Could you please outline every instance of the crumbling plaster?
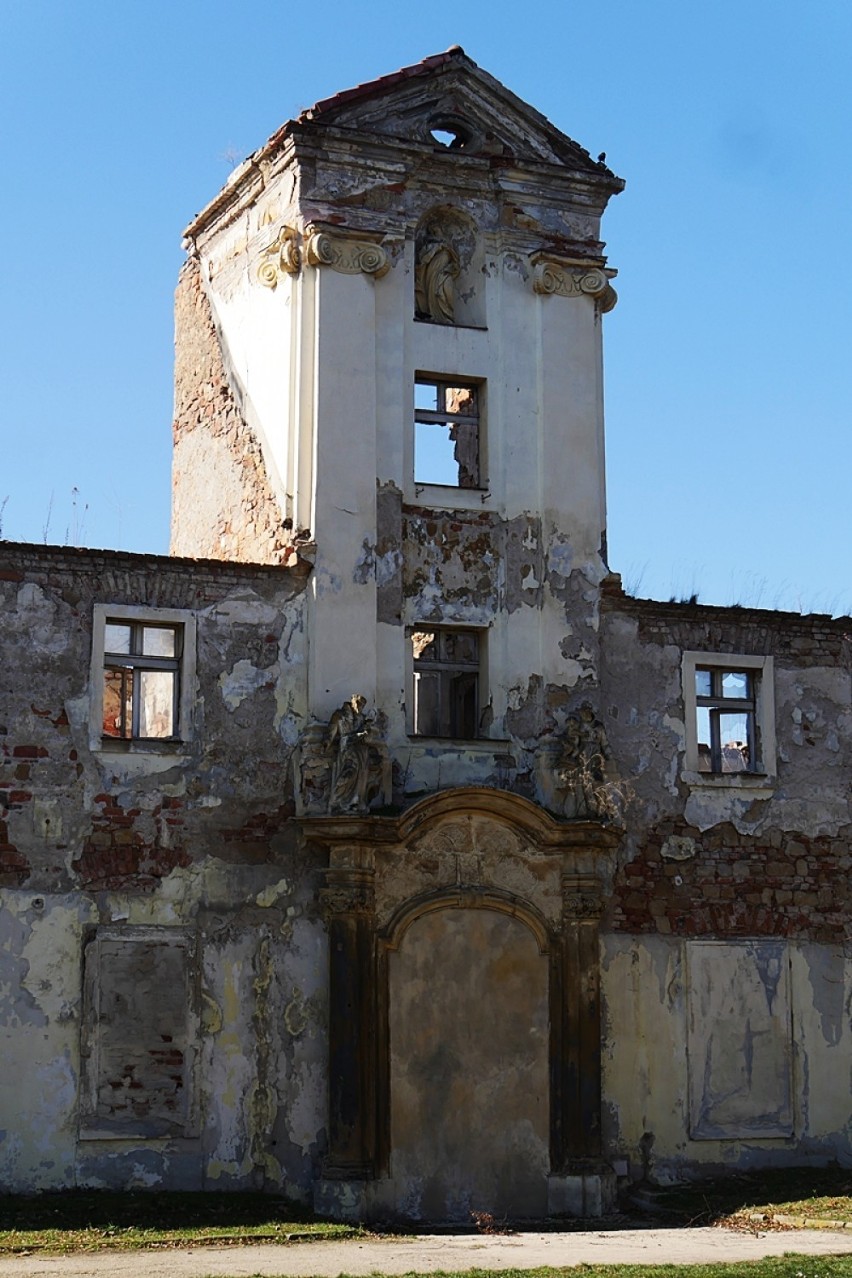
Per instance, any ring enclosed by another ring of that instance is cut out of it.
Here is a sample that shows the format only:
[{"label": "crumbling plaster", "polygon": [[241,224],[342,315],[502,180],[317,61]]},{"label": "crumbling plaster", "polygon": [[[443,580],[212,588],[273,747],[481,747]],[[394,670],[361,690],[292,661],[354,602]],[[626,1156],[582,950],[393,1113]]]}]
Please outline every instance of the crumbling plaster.
[{"label": "crumbling plaster", "polygon": [[[605,1202],[613,1160],[659,1180],[731,1166],[852,1159],[848,1106],[852,715],[848,621],[630,600],[606,567],[601,327],[615,300],[599,237],[601,212],[621,181],[455,51],[373,97],[345,94],[288,124],[242,166],[187,230],[189,257],[178,284],[172,552],[203,559],[166,559],[52,547],[0,546],[0,1026],[7,1069],[0,1083],[0,1187],[270,1188],[356,1216],[367,1200],[349,1163],[325,1180],[327,1154],[360,1147],[386,1175],[384,1206],[407,1216],[466,1213],[475,1190],[505,1211]],[[97,938],[126,931],[158,944],[185,937],[193,1021],[180,1060],[192,1092],[183,1134],[79,1132],[79,1094],[94,1023],[82,975]],[[104,748],[92,716],[92,626],[97,604],[185,610],[197,627],[189,732],[166,748]],[[777,772],[703,778],[687,772],[683,653],[701,651],[772,657]],[[413,736],[410,628],[432,624],[480,630],[481,736],[462,742]],[[417,482],[414,470],[413,387],[417,377],[470,379],[481,403],[477,489]],[[458,266],[456,307],[427,315],[417,302],[418,234],[452,223]],[[444,1108],[443,1081],[476,1130],[501,1134],[458,1186],[443,1166],[458,1154],[457,1132],[429,1125]],[[354,1067],[370,1081],[386,1046],[385,1151],[373,1149],[363,1104],[342,1115]],[[423,1022],[417,993],[437,982],[473,990],[475,1025],[492,1024],[507,1000],[513,1016],[471,1044],[464,1000],[438,1001]],[[344,753],[381,766],[381,785],[346,788],[342,813],[329,796]],[[360,1045],[351,1007],[378,1011],[378,970],[387,973],[389,1032]],[[436,147],[427,127],[439,108],[469,117],[469,149]],[[329,726],[352,703],[368,744],[345,747]],[[493,1054],[501,1042],[536,1096],[529,1111]],[[557,1122],[558,1167],[550,1167],[542,1080],[549,1074]],[[565,1155],[595,1149],[595,1168],[573,1176]],[[554,1100],[570,1071],[580,1090],[564,1110]],[[597,1051],[603,1050],[602,1141],[598,1142]],[[501,1135],[510,1128],[521,1173],[515,1180]],[[556,997],[546,1011],[540,970],[548,963]],[[435,1032],[453,1016],[457,1040],[432,1045]],[[519,972],[536,992],[528,1022]]]},{"label": "crumbling plaster", "polygon": [[[2,1184],[27,1189],[85,1184],[134,1186],[277,1183],[296,1196],[307,1196],[323,1128],[325,964],[323,932],[314,907],[320,869],[296,843],[289,758],[305,720],[304,570],[237,568],[194,561],[155,561],[126,554],[3,545],[0,568],[0,624],[5,654],[0,721],[0,788],[5,846],[0,846],[0,902],[5,1082],[3,1112],[21,1119],[0,1144]],[[198,1135],[148,1138],[96,1137],[77,1142],[82,1002],[81,958],[91,937],[106,926],[173,936],[183,929],[198,937],[202,1035],[189,1086],[205,1121]],[[90,749],[92,600],[193,610],[197,633],[192,723],[184,741],[158,750]],[[281,1023],[272,1008],[290,1008]]]},{"label": "crumbling plaster", "polygon": [[[723,985],[727,963],[752,962],[767,951],[786,989],[774,1047],[755,1036],[752,1049],[766,1063],[747,1072],[748,1054],[736,1036],[758,1032],[768,1004],[758,982],[731,987],[732,1002],[721,1018],[706,1016],[688,976],[693,942],[661,936],[637,938],[615,934],[604,937],[602,962],[604,1138],[612,1157],[625,1157],[637,1171],[644,1166],[653,1180],[664,1183],[681,1177],[685,1168],[707,1174],[736,1167],[794,1165],[831,1156],[852,1166],[852,1149],[845,1054],[852,1045],[852,1019],[849,1014],[850,962],[842,947],[772,941],[716,942],[712,965],[716,985]],[[713,1076],[703,1074],[707,1049],[716,1051],[716,1063],[729,1061],[738,1074],[729,1080],[730,1104],[737,1104],[751,1136],[738,1131],[736,1123],[716,1137],[695,1130],[695,1115],[690,1116],[690,1087],[672,1085],[672,1079],[687,1080],[702,1104],[718,1106],[726,1101]],[[785,1060],[786,1083],[782,1086],[769,1071]],[[778,1124],[789,1123],[788,1135],[773,1135]]]}]

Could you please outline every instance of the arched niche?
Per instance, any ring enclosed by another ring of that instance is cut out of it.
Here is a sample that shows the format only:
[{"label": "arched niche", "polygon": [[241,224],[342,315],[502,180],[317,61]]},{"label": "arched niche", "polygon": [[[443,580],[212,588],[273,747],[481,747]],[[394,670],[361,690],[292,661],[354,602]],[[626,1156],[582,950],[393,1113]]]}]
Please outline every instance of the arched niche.
[{"label": "arched niche", "polygon": [[474,221],[464,211],[449,205],[440,205],[429,209],[418,222],[415,235],[415,319],[442,324],[485,327],[486,322],[482,238]]}]

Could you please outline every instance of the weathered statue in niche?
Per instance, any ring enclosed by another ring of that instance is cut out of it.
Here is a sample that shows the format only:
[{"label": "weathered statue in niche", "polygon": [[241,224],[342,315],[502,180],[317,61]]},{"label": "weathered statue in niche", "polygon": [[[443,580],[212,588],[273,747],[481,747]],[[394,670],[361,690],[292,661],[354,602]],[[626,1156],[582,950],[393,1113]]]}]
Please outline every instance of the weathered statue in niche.
[{"label": "weathered statue in niche", "polygon": [[[431,209],[421,220],[417,229],[415,243],[415,318],[445,324],[471,323],[471,304],[476,292],[473,268],[478,239],[476,227],[467,214],[448,206]],[[480,322],[482,318],[474,301],[475,322]]]},{"label": "weathered statue in niche", "polygon": [[429,241],[418,247],[415,274],[415,311],[417,318],[451,324],[455,322],[454,285],[460,273],[460,264],[457,252],[449,243]]}]

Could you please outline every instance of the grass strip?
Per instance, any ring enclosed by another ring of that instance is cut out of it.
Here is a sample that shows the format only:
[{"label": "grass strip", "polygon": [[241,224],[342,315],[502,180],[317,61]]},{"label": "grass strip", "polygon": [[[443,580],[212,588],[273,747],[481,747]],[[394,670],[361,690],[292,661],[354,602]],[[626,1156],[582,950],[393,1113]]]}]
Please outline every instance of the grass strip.
[{"label": "grass strip", "polygon": [[0,1254],[60,1254],[171,1248],[189,1245],[225,1246],[306,1242],[327,1238],[342,1239],[365,1236],[362,1226],[319,1220],[301,1206],[269,1195],[236,1193],[120,1193],[71,1191],[33,1196],[0,1196]]}]

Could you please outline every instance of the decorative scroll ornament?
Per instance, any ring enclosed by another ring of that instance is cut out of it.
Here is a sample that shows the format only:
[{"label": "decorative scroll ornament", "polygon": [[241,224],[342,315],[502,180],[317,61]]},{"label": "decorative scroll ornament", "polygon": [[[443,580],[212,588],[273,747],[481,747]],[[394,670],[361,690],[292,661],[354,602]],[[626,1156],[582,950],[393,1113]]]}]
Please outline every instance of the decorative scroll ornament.
[{"label": "decorative scroll ornament", "polygon": [[580,297],[584,295],[594,297],[604,314],[613,309],[617,301],[617,295],[610,283],[610,276],[605,270],[598,268],[587,270],[569,267],[554,260],[544,259],[536,263],[533,274],[533,290],[544,296]]},{"label": "decorative scroll ornament", "polygon": [[301,256],[298,244],[296,230],[283,224],[276,238],[262,253],[261,261],[257,269],[257,277],[260,283],[274,290],[283,274],[297,274],[301,264]]},{"label": "decorative scroll ornament", "polygon": [[321,912],[326,921],[342,915],[371,915],[375,910],[375,893],[372,881],[360,877],[344,881],[330,882],[319,894]]},{"label": "decorative scroll ornament", "polygon": [[344,274],[367,274],[379,279],[391,268],[387,253],[378,245],[371,242],[350,239],[323,231],[315,231],[309,237],[306,247],[306,259],[309,264],[319,266],[329,266],[333,269]]},{"label": "decorative scroll ornament", "polygon": [[584,891],[567,893],[563,898],[563,913],[566,920],[591,920],[599,918],[603,912],[603,899],[597,892]]},{"label": "decorative scroll ornament", "polygon": [[602,884],[596,876],[564,874],[562,880],[563,922],[567,923],[587,921],[594,921],[600,917],[604,909]]}]

